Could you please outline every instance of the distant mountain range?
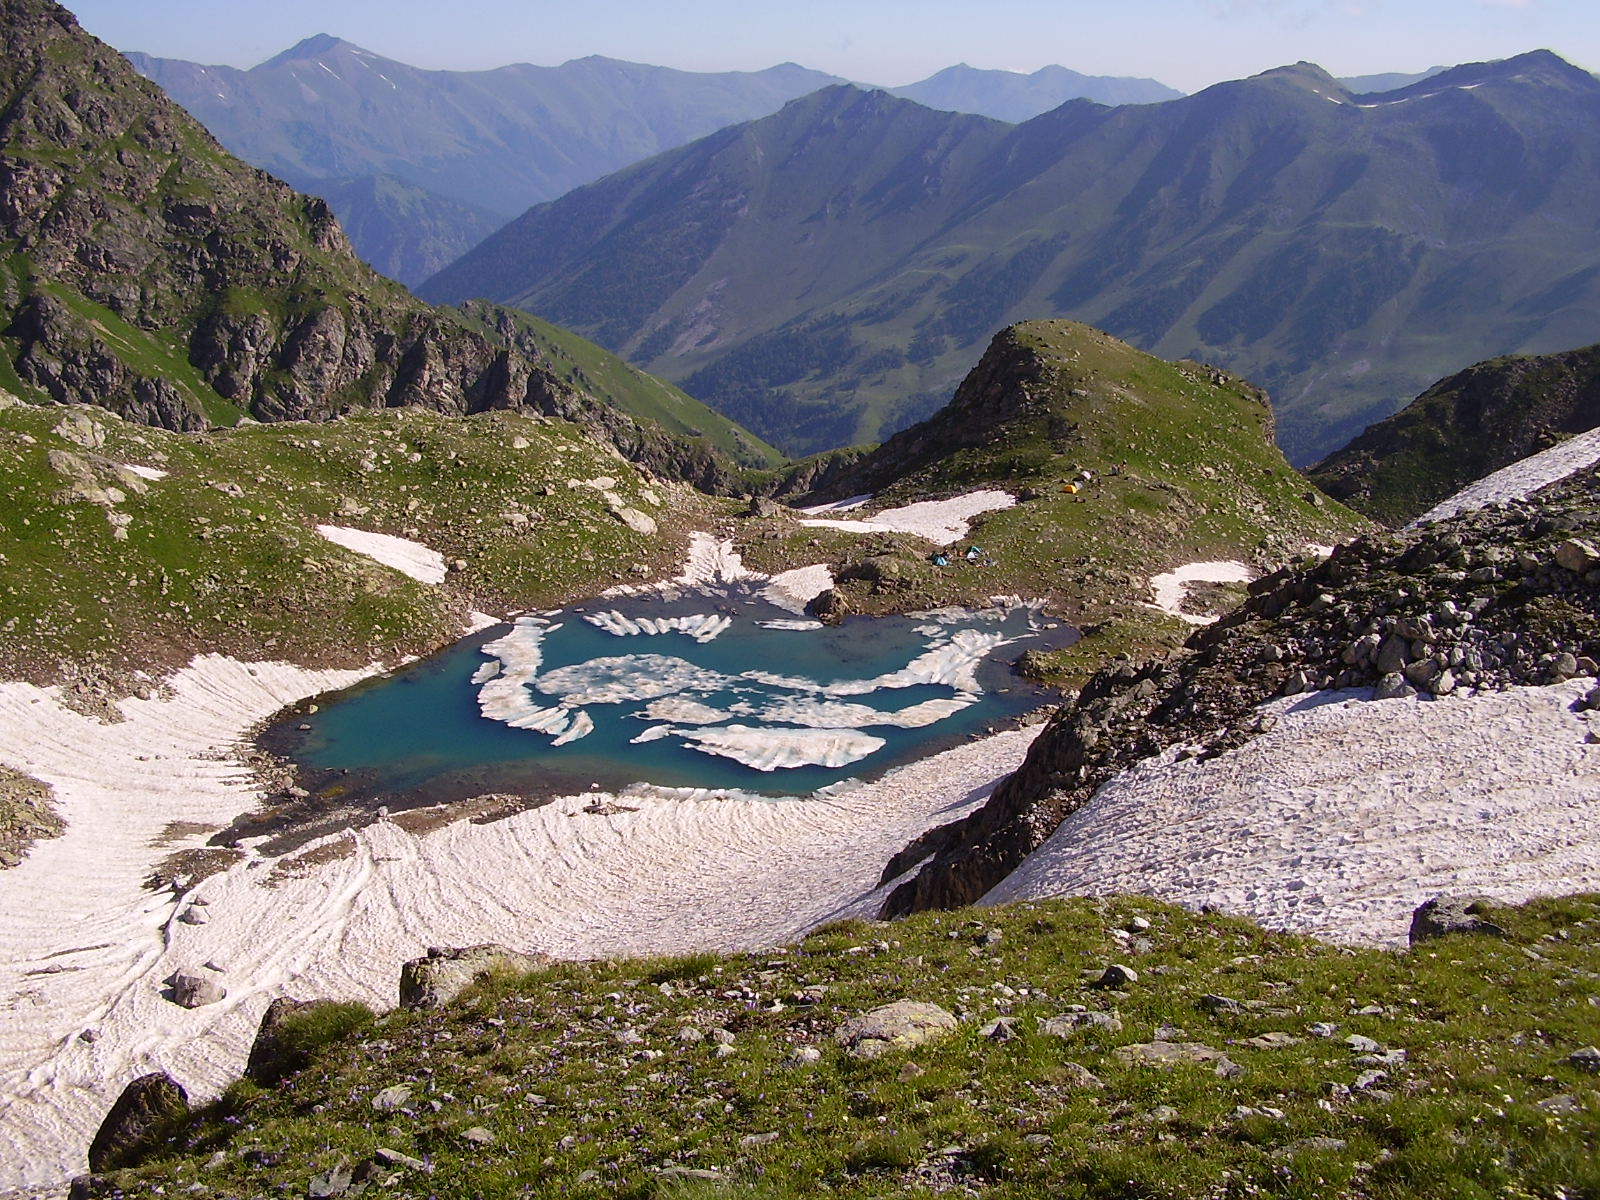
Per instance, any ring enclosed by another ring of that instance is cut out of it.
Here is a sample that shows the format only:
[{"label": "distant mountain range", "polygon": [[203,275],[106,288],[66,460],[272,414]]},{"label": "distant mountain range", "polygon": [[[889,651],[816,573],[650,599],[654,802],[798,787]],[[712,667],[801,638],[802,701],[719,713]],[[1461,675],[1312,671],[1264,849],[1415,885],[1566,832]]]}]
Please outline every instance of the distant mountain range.
[{"label": "distant mountain range", "polygon": [[886,91],[934,109],[983,115],[1014,123],[1031,119],[1071,99],[1084,98],[1108,105],[1151,103],[1178,98],[1184,94],[1151,79],[1090,76],[1056,65],[1047,66],[1029,74],[1000,70],[974,68],[963,63],[943,70],[925,80]]},{"label": "distant mountain range", "polygon": [[[694,73],[591,56],[552,67],[519,64],[486,71],[428,71],[382,57],[322,33],[249,70],[129,53],[130,62],[194,115],[235,155],[329,201],[362,257],[401,282],[417,283],[464,253],[495,228],[537,203],[732,124],[773,113],[786,102],[844,80],[788,63],[756,72]],[[1052,66],[1030,75],[962,66],[897,90],[932,107],[987,113],[1010,121],[1033,116],[1078,95],[1109,103],[1140,103],[1180,95],[1152,80],[1099,78]]]},{"label": "distant mountain range", "polygon": [[932,412],[975,361],[992,330],[1016,319],[1062,314],[1097,325],[1155,354],[1218,362],[1272,389],[1282,444],[1296,462],[1315,460],[1441,376],[1490,354],[1550,351],[1592,341],[1600,320],[1600,246],[1592,200],[1600,191],[1600,80],[1544,50],[1493,63],[1463,65],[1385,93],[1357,95],[1310,63],[1282,68],[1165,103],[1109,108],[1078,99],[1021,125],[935,111],[880,93],[835,86],[534,208],[423,286],[422,295],[443,301],[479,296],[519,305],[580,330],[704,399],[792,453],[878,438]]}]

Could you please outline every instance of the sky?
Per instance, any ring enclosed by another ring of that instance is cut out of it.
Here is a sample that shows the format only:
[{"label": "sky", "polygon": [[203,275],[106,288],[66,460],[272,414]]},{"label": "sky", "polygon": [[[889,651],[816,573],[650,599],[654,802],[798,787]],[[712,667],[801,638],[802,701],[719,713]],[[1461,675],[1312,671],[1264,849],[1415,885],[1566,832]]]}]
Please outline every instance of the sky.
[{"label": "sky", "polygon": [[1589,70],[1600,70],[1600,3],[1590,0],[674,0],[314,0],[65,0],[85,28],[120,50],[249,68],[313,34],[330,33],[386,57],[423,68],[473,70],[520,62],[551,65],[592,54],[695,71],[757,70],[787,60],[863,83],[900,86],[962,61],[976,67],[1028,71],[1054,63],[1088,74],[1150,77],[1187,92],[1296,61],[1310,60],[1343,77],[1494,59],[1544,47]]}]

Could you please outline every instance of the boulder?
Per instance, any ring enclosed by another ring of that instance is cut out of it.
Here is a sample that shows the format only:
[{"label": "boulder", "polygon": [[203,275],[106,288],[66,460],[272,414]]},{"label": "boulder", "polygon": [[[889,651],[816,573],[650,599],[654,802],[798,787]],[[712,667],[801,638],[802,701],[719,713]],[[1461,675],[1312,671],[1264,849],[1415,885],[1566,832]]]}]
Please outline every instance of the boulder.
[{"label": "boulder", "polygon": [[283,1022],[292,1015],[325,1007],[336,1007],[336,1003],[328,1000],[301,1001],[290,997],[280,997],[271,1003],[264,1014],[251,1047],[244,1071],[245,1077],[260,1086],[271,1087],[305,1067],[310,1059],[304,1050],[294,1045],[282,1035]]},{"label": "boulder", "polygon": [[957,1020],[951,1013],[932,1003],[909,1000],[899,1000],[843,1022],[835,1032],[835,1041],[851,1055],[862,1058],[875,1058],[894,1049],[911,1047],[942,1038],[957,1028]]},{"label": "boulder", "polygon": [[516,952],[495,944],[484,944],[463,948],[430,947],[425,956],[406,962],[402,967],[399,988],[400,1007],[411,1009],[438,1008],[448,1004],[477,979],[493,972],[524,973],[540,969],[552,961],[549,955]]},{"label": "boulder", "polygon": [[1440,895],[1428,900],[1414,911],[1409,931],[1410,945],[1454,934],[1485,934],[1495,936],[1505,936],[1505,929],[1480,916],[1482,902],[1478,900]]},{"label": "boulder", "polygon": [[181,971],[171,978],[171,1000],[180,1006],[191,1009],[219,1002],[226,997],[226,989],[214,978],[188,971]]},{"label": "boulder", "polygon": [[740,515],[752,518],[773,518],[784,514],[788,510],[776,501],[766,496],[752,496],[748,508]]},{"label": "boulder", "polygon": [[1202,1043],[1188,1042],[1171,1042],[1158,1040],[1146,1043],[1135,1043],[1116,1048],[1114,1054],[1124,1065],[1143,1065],[1169,1068],[1179,1064],[1211,1065],[1217,1074],[1232,1078],[1240,1069],[1219,1049]]},{"label": "boulder", "polygon": [[163,1071],[134,1078],[117,1098],[95,1135],[88,1150],[88,1165],[94,1174],[135,1166],[163,1142],[167,1131],[187,1118],[190,1112],[186,1090]]},{"label": "boulder", "polygon": [[1063,1014],[1040,1021],[1040,1032],[1047,1036],[1065,1038],[1093,1030],[1101,1030],[1108,1033],[1119,1033],[1123,1027],[1121,1020],[1114,1013],[1094,1011],[1080,1011]]}]

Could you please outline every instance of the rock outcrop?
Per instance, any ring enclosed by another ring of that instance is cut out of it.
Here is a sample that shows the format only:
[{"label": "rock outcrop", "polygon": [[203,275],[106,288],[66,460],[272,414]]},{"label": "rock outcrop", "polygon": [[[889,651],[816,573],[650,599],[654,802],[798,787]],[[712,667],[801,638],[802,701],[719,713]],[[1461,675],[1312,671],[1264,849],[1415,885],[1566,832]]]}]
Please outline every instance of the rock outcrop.
[{"label": "rock outcrop", "polygon": [[1323,490],[1363,513],[1395,525],[1416,517],[1469,483],[1600,424],[1600,345],[1555,354],[1505,357],[1482,362],[1436,383],[1401,411],[1373,425],[1348,444],[1307,471]]},{"label": "rock outcrop", "polygon": [[725,467],[702,445],[688,444],[596,400],[550,367],[522,318],[481,305],[469,312],[429,307],[358,259],[328,205],[230,157],[200,125],[52,0],[0,0],[0,73],[15,83],[0,121],[0,236],[10,247],[0,266],[1,349],[23,385],[41,398],[103,405],[132,420],[176,430],[198,430],[247,417],[262,421],[326,419],[352,406],[420,406],[455,414],[521,407],[586,423],[632,458],[685,477],[718,482]]},{"label": "rock outcrop", "polygon": [[1098,672],[1074,700],[1056,713],[1022,765],[978,812],[918,839],[885,867],[885,883],[923,864],[884,904],[885,917],[974,902],[1013,869],[1104,782],[1135,763],[1176,745],[1185,756],[1211,757],[1268,729],[1272,718],[1257,707],[1272,698],[1326,689],[1373,688],[1378,698],[1437,695],[1557,682],[1600,673],[1600,555],[1600,478],[1586,471],[1514,503],[1498,505],[1417,529],[1363,538],[1339,547],[1326,561],[1281,570],[1250,585],[1250,600],[1215,625],[1199,631],[1173,657],[1146,663],[1119,661]]},{"label": "rock outcrop", "polygon": [[399,988],[400,1007],[411,1009],[431,1009],[446,1006],[477,979],[497,971],[524,973],[539,969],[552,961],[548,955],[515,952],[499,945],[485,944],[462,948],[430,947],[426,955],[406,962],[402,967]]},{"label": "rock outcrop", "polygon": [[188,1097],[184,1088],[164,1072],[142,1075],[127,1085],[105,1117],[88,1150],[88,1164],[92,1172],[97,1174],[135,1165],[158,1144],[166,1130],[183,1122],[189,1115]]}]

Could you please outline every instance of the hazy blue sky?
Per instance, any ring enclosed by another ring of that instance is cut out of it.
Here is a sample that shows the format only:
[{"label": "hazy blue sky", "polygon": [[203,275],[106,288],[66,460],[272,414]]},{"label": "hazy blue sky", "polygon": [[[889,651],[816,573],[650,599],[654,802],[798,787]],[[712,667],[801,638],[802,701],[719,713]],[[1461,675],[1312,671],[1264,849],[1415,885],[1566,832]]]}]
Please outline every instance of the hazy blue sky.
[{"label": "hazy blue sky", "polygon": [[312,33],[328,32],[382,55],[425,68],[478,69],[519,61],[550,65],[592,54],[694,70],[757,69],[790,60],[862,82],[899,86],[962,60],[978,67],[1031,70],[1053,62],[1090,74],[1149,76],[1186,91],[1302,59],[1316,61],[1337,75],[1420,70],[1432,65],[1497,58],[1545,47],[1591,70],[1600,68],[1600,2],[1582,0],[782,0],[438,0],[66,0],[86,29],[118,48],[204,62],[250,67]]}]

